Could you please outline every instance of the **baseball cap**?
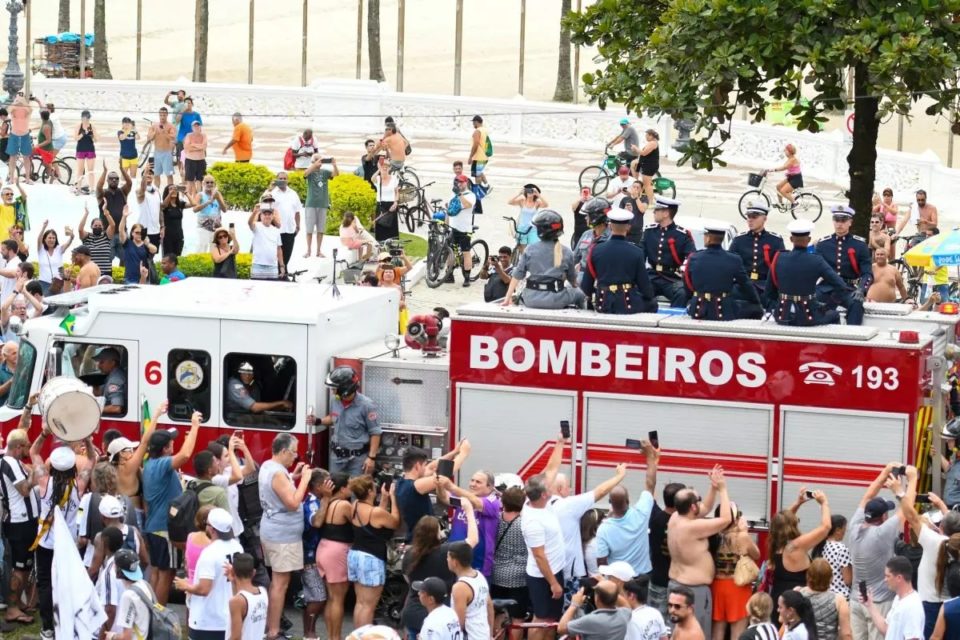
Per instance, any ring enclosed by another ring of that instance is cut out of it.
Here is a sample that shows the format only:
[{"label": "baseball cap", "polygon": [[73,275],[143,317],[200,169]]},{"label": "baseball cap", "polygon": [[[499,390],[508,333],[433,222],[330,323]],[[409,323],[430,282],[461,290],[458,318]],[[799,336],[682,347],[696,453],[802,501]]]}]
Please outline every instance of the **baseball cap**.
[{"label": "baseball cap", "polygon": [[385,251],[381,251],[378,255],[377,257],[377,261],[379,262],[390,259],[391,257],[390,253]]},{"label": "baseball cap", "polygon": [[72,449],[66,446],[60,446],[52,451],[49,458],[51,464],[54,469],[58,471],[67,471],[74,467],[76,462],[76,456]]},{"label": "baseball cap", "polygon": [[93,358],[94,360],[109,359],[120,361],[120,354],[115,348],[111,347],[103,347],[98,349]]},{"label": "baseball cap", "polygon": [[626,166],[620,166],[618,170],[618,175],[624,176],[629,174],[629,168]]},{"label": "baseball cap", "polygon": [[112,459],[118,454],[124,450],[129,449],[136,449],[140,444],[122,436],[112,441],[107,449],[108,456]]},{"label": "baseball cap", "polygon": [[173,429],[168,430],[155,430],[150,436],[148,443],[148,447],[153,450],[158,449],[162,449],[177,436],[177,431]]},{"label": "baseball cap", "polygon": [[139,563],[139,558],[135,552],[126,548],[122,548],[114,554],[115,563],[123,575],[128,579],[135,582],[143,579],[143,575]]},{"label": "baseball cap", "polygon": [[621,118],[619,122],[620,125],[626,125],[630,122],[628,118]]},{"label": "baseball cap", "polygon": [[447,597],[447,587],[445,582],[439,577],[429,577],[421,581],[414,581],[411,586],[414,591],[418,592],[422,591],[433,597],[436,601],[441,602]]},{"label": "baseball cap", "polygon": [[209,513],[207,519],[207,524],[216,530],[225,533],[232,532],[233,519],[230,513],[226,510],[222,508],[214,508]]},{"label": "baseball cap", "polygon": [[455,181],[465,183],[469,182],[469,178],[465,175],[461,174],[455,177]]},{"label": "baseball cap", "polygon": [[628,563],[624,561],[616,561],[606,565],[599,566],[599,573],[604,576],[615,578],[624,582],[631,580],[635,574],[632,566]]},{"label": "baseball cap", "polygon": [[864,509],[864,516],[866,520],[874,520],[879,518],[889,511],[896,509],[895,502],[881,498],[872,498],[866,505]]},{"label": "baseball cap", "polygon": [[98,508],[100,515],[107,518],[122,518],[124,514],[123,504],[114,496],[107,494],[102,494]]}]

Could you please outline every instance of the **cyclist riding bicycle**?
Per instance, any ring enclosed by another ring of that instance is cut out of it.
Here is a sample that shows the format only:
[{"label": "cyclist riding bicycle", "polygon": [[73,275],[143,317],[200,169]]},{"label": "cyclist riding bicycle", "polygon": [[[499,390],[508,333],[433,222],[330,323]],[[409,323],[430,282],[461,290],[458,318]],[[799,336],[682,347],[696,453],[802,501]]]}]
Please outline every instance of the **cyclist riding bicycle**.
[{"label": "cyclist riding bicycle", "polygon": [[[473,231],[473,215],[476,197],[470,188],[470,179],[462,174],[457,176],[454,188],[454,200],[448,208],[448,223],[451,229],[451,243],[460,247],[463,258],[462,266],[463,282],[462,287],[470,287],[470,273],[473,267],[473,258],[471,248],[471,235]],[[459,208],[452,203],[459,200]]]},{"label": "cyclist riding bicycle", "polygon": [[792,207],[797,205],[793,194],[794,190],[804,187],[801,169],[801,165],[799,159],[796,154],[796,147],[792,144],[787,144],[784,148],[784,153],[786,157],[785,163],[779,166],[765,171],[765,173],[785,171],[785,178],[777,184],[778,197],[786,198],[790,203]]},{"label": "cyclist riding bicycle", "polygon": [[621,133],[614,137],[606,146],[610,148],[622,141],[624,148],[618,155],[622,163],[628,167],[632,167],[634,161],[639,157],[633,147],[639,147],[639,136],[635,129],[631,126],[628,118],[622,118],[619,123],[621,127]]}]

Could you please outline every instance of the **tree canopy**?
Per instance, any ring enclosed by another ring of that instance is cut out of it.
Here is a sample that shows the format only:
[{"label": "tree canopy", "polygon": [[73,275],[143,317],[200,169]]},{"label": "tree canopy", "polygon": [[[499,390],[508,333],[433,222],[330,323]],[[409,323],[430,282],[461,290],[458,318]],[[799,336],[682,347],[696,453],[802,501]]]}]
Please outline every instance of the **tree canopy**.
[{"label": "tree canopy", "polygon": [[[926,113],[957,112],[957,72],[960,37],[960,0],[599,0],[580,14],[572,13],[567,17],[576,44],[596,45],[605,67],[583,77],[586,93],[603,107],[610,102],[622,103],[629,111],[692,120],[696,135],[682,158],[696,168],[712,169],[715,163],[722,165],[722,142],[730,137],[729,125],[739,105],[746,106],[751,120],[760,122],[770,101],[793,101],[798,129],[817,131],[826,111],[853,108],[856,115],[852,150],[848,156],[851,202],[858,214],[857,227],[864,230],[873,194],[879,119],[890,112],[908,114],[911,103],[925,96],[934,101]],[[846,96],[845,73],[850,68],[854,74],[854,96]]]}]

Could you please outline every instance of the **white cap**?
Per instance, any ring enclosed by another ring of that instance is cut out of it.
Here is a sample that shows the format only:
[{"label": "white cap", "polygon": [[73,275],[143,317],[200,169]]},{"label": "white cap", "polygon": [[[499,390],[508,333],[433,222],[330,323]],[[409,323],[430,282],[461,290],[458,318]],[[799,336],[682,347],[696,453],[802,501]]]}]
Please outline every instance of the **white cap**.
[{"label": "white cap", "polygon": [[614,207],[609,210],[606,214],[609,221],[619,223],[629,223],[634,217],[633,213],[622,208]]},{"label": "white cap", "polygon": [[726,235],[729,229],[729,226],[718,222],[712,222],[710,223],[704,223],[704,229],[705,233],[714,234]]},{"label": "white cap", "polygon": [[112,441],[108,447],[107,452],[110,458],[114,458],[117,454],[126,449],[136,449],[140,444],[122,436]]},{"label": "white cap", "polygon": [[124,515],[124,509],[119,499],[111,495],[105,494],[101,496],[99,507],[99,512],[102,517],[109,518],[122,518]]},{"label": "white cap", "polygon": [[74,467],[76,462],[76,456],[72,449],[66,446],[60,446],[53,450],[50,455],[49,460],[54,469],[60,471],[67,471]]},{"label": "white cap", "polygon": [[599,567],[599,573],[604,576],[616,578],[624,582],[632,580],[635,575],[633,568],[630,564],[624,561],[616,561],[607,565],[603,565]]},{"label": "white cap", "polygon": [[207,519],[207,524],[216,530],[225,533],[232,531],[233,519],[231,515],[227,510],[220,508],[214,508],[209,513]]},{"label": "white cap", "polygon": [[247,362],[242,362],[237,369],[238,373],[248,373],[253,374],[254,370],[253,366]]},{"label": "white cap", "polygon": [[855,211],[850,207],[846,205],[835,205],[831,207],[831,211],[832,215],[840,217],[846,217],[851,218],[855,215]]},{"label": "white cap", "polygon": [[660,195],[655,196],[655,209],[678,208],[681,203],[677,200]]},{"label": "white cap", "polygon": [[764,201],[751,201],[748,205],[746,209],[746,214],[755,213],[766,215],[769,213],[769,209],[767,205]]},{"label": "white cap", "polygon": [[788,224],[787,228],[790,235],[797,236],[801,236],[810,235],[814,229],[813,223],[807,220],[801,219],[797,219]]}]

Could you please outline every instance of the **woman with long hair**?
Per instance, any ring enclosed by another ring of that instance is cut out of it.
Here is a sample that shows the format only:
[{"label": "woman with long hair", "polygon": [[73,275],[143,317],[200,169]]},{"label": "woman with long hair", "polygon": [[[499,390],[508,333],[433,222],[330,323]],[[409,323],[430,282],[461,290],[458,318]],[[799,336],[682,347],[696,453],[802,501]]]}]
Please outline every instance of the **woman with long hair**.
[{"label": "woman with long hair", "polygon": [[124,282],[128,284],[135,284],[141,281],[141,267],[149,268],[148,263],[152,261],[152,256],[157,252],[158,248],[151,244],[146,234],[146,228],[139,223],[132,224],[129,235],[126,230],[126,220],[129,214],[129,207],[125,205],[119,227],[120,243],[123,248],[124,262]]},{"label": "woman with long hair", "polygon": [[234,228],[219,227],[214,233],[211,254],[213,262],[213,277],[222,278],[237,278],[236,257],[240,249],[236,237]]},{"label": "woman with long hair", "polygon": [[588,576],[594,576],[599,574],[599,568],[597,558],[597,542],[596,538],[599,526],[600,519],[596,509],[589,509],[583,515],[580,520],[580,529],[581,541],[586,572]]},{"label": "woman with long hair", "polygon": [[816,558],[821,557],[826,560],[832,571],[830,590],[848,599],[852,582],[852,558],[848,548],[843,541],[847,530],[847,520],[843,515],[835,514],[831,516],[831,527],[826,539],[814,548],[812,556]]},{"label": "woman with long hair", "polygon": [[75,184],[78,188],[84,185],[88,188],[94,187],[93,176],[95,169],[96,150],[95,146],[98,136],[96,129],[91,121],[91,112],[84,109],[81,113],[81,122],[75,134],[76,146],[75,156],[77,160],[77,175]]},{"label": "woman with long hair", "polygon": [[375,505],[376,489],[371,476],[358,476],[349,480],[349,487],[356,499],[350,521],[353,528],[353,543],[347,557],[348,578],[354,585],[356,596],[353,624],[357,627],[372,623],[375,610],[386,580],[386,568],[387,544],[400,524],[399,510],[396,502],[395,483],[382,487],[379,505]]},{"label": "woman with long hair", "polygon": [[652,128],[645,131],[645,145],[641,148],[634,144],[633,151],[639,155],[635,163],[634,172],[639,174],[642,180],[643,189],[649,203],[655,203],[653,184],[653,180],[659,170],[659,133]]},{"label": "woman with long hair", "polygon": [[[414,526],[412,540],[402,559],[402,571],[408,584],[431,577],[439,577],[447,583],[448,592],[457,579],[447,566],[447,553],[450,543],[443,543],[438,519],[432,516],[424,516]],[[428,612],[419,601],[417,592],[410,588],[401,615],[401,624],[407,631],[407,636],[410,640],[418,636]],[[468,529],[466,541],[471,547],[475,547],[479,539],[477,524],[472,504],[467,500],[463,500],[462,505],[467,521]]]},{"label": "woman with long hair", "polygon": [[946,571],[945,582],[945,588],[950,599],[946,601],[939,611],[930,640],[960,640],[960,563],[952,563]]},{"label": "woman with long hair", "polygon": [[66,241],[61,245],[55,230],[48,228],[49,220],[44,220],[38,238],[38,250],[39,280],[43,295],[46,296],[50,294],[52,284],[55,280],[59,280],[61,289],[63,282],[61,270],[63,265],[63,255],[72,243],[74,239],[74,235],[70,226],[65,227]]},{"label": "woman with long hair", "polygon": [[[731,638],[738,638],[747,627],[746,606],[752,594],[752,584],[737,585],[734,580],[737,565],[741,556],[748,556],[759,564],[760,552],[749,533],[745,519],[735,503],[730,503],[732,517],[730,526],[720,534],[719,546],[714,554],[715,574],[711,589],[713,603],[712,620],[712,640],[724,640],[729,625]],[[715,516],[719,517],[721,509],[717,506]]]},{"label": "woman with long hair", "polygon": [[374,232],[376,240],[381,243],[391,238],[399,238],[399,223],[397,195],[397,190],[399,179],[390,173],[390,163],[382,162],[379,168],[379,172],[371,179],[376,190],[377,212],[374,225]]},{"label": "woman with long hair", "polygon": [[350,502],[349,475],[342,472],[335,472],[330,475],[333,491],[320,528],[321,539],[317,549],[316,562],[319,574],[325,581],[328,598],[324,611],[324,617],[328,640],[341,640],[344,603],[349,586],[347,567],[347,556],[353,540],[353,530],[350,521],[352,508]]},{"label": "woman with long hair", "polygon": [[807,571],[807,585],[799,590],[810,602],[814,612],[819,640],[852,640],[849,605],[846,598],[830,590],[833,573],[829,563],[823,558],[816,558],[811,563]]},{"label": "woman with long hair", "polygon": [[790,202],[791,206],[795,205],[794,190],[804,187],[800,161],[797,155],[796,147],[792,144],[786,144],[784,148],[785,162],[781,165],[766,171],[773,172],[785,171],[785,178],[777,184],[778,200],[785,198]]},{"label": "woman with long hair", "polygon": [[821,640],[818,635],[816,621],[813,609],[809,599],[796,590],[789,590],[780,595],[778,602],[778,609],[779,617],[783,624],[783,640]]},{"label": "woman with long hair", "polygon": [[[773,571],[771,597],[775,599],[784,592],[806,584],[806,571],[810,564],[810,552],[818,544],[825,539],[831,528],[831,516],[826,496],[821,490],[808,494],[805,487],[801,487],[796,501],[786,510],[781,511],[775,515],[771,523],[768,541],[767,560]],[[807,533],[801,534],[797,512],[802,504],[812,499],[819,503],[821,514],[820,524]],[[775,624],[780,624],[776,611],[773,620]]]},{"label": "woman with long hair", "polygon": [[[184,553],[184,566],[186,573],[187,581],[192,584],[197,564],[201,551],[213,542],[206,533],[207,521],[210,512],[214,507],[213,503],[200,506],[196,513],[194,521],[195,528],[186,538]],[[189,619],[189,612],[190,594],[185,594],[185,601],[187,612],[186,618]]]},{"label": "woman with long hair", "polygon": [[164,255],[171,253],[180,256],[183,250],[184,241],[183,230],[183,209],[190,204],[186,197],[182,194],[180,187],[169,184],[164,187],[161,205],[161,221],[164,232],[161,242]]}]

